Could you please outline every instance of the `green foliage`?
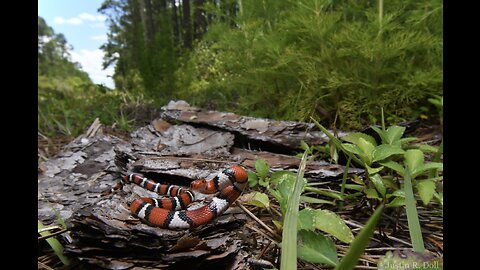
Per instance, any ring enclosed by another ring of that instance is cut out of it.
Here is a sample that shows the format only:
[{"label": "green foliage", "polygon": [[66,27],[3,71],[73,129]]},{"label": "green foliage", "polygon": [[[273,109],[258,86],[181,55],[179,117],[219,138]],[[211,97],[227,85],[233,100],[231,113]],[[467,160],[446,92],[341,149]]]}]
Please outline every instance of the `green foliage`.
[{"label": "green foliage", "polygon": [[305,184],[304,179],[304,175],[307,159],[307,152],[305,151],[300,163],[297,175],[296,176],[292,191],[288,196],[286,208],[284,215],[284,219],[282,235],[282,244],[281,249],[282,249],[280,262],[281,266],[280,270],[296,269],[297,261],[297,236],[298,232],[297,225],[297,221],[299,209],[300,195]]},{"label": "green foliage", "polygon": [[133,104],[139,95],[136,93],[128,94],[112,90],[100,85],[94,85],[86,73],[79,69],[78,63],[71,62],[68,52],[69,45],[62,34],[57,34],[45,22],[42,18],[38,16],[38,131],[47,136],[65,135],[76,136],[83,131],[98,117],[103,124],[110,125],[116,123],[121,129],[128,130],[131,122],[126,112],[128,105]]},{"label": "green foliage", "polygon": [[[59,241],[55,238],[51,237],[46,239],[47,243],[51,246],[54,251],[54,252],[61,261],[63,264],[67,266],[71,264],[71,263],[70,259],[63,254],[63,247]],[[41,230],[40,235],[45,237],[50,235],[51,233],[47,231],[42,231]],[[44,225],[43,224],[39,219],[38,221],[38,230],[44,229]]]},{"label": "green foliage", "polygon": [[299,241],[297,250],[299,258],[312,263],[316,263],[328,265],[335,266],[338,262],[337,254],[335,245],[331,239],[321,234],[316,233],[312,231],[301,230],[298,231]]},{"label": "green foliage", "polygon": [[[387,206],[394,207],[405,205],[410,235],[414,250],[418,252],[424,252],[424,246],[416,206],[417,199],[414,195],[414,186],[420,199],[426,206],[434,197],[443,205],[442,194],[436,192],[436,186],[435,181],[442,178],[436,177],[424,178],[433,175],[431,171],[439,171],[443,169],[443,163],[437,162],[431,162],[425,163],[425,157],[421,146],[416,149],[409,149],[408,143],[417,138],[402,138],[405,128],[393,125],[386,130],[382,123],[382,129],[373,128],[381,136],[382,144],[378,145],[374,138],[366,134],[355,132],[343,137],[342,140],[348,143],[343,143],[331,134],[320,124],[314,120],[315,124],[350,158],[356,157],[355,161],[366,169],[366,175],[371,185],[363,181],[355,180],[356,186],[362,187],[366,197],[370,199],[375,199],[387,204]],[[403,183],[394,183],[393,172],[403,178]],[[388,169],[392,170],[393,174],[387,175]],[[433,150],[440,153],[441,147]],[[398,162],[403,160],[403,165]],[[399,187],[403,184],[403,189]]]},{"label": "green foliage", "polygon": [[386,120],[395,121],[417,117],[419,104],[426,104],[428,98],[442,93],[442,54],[443,44],[442,15],[443,5],[441,1],[422,2],[406,1],[385,2],[383,20],[379,22],[377,6],[373,1],[289,1],[267,0],[263,1],[243,0],[241,7],[241,12],[232,18],[237,27],[232,28],[229,21],[216,21],[212,23],[206,36],[184,60],[176,73],[177,96],[199,106],[233,110],[242,114],[265,117],[298,120],[306,120],[312,115],[333,123],[333,115],[338,114],[340,126],[346,128],[359,128],[379,119],[378,106],[383,107],[391,113]]},{"label": "green foliage", "polygon": [[[298,257],[312,263],[320,263],[334,266],[338,261],[335,246],[331,239],[322,234],[322,231],[332,236],[345,243],[350,243],[353,239],[353,235],[350,229],[340,217],[331,211],[306,207],[301,210],[289,215],[288,214],[292,207],[298,207],[300,202],[314,204],[335,204],[331,201],[320,199],[309,196],[301,195],[304,191],[308,191],[341,200],[342,198],[339,192],[314,187],[310,186],[305,178],[298,176],[304,168],[308,151],[306,150],[302,159],[298,175],[288,171],[277,171],[270,174],[268,164],[263,160],[257,160],[255,164],[256,172],[249,172],[249,184],[254,187],[262,181],[266,184],[259,187],[264,188],[278,201],[284,221],[272,220],[276,227],[283,230],[283,235],[289,234],[287,238],[283,237],[282,245],[282,256],[289,257],[284,260],[296,264],[296,255],[292,253],[293,248],[297,247]],[[259,192],[253,192],[243,196],[243,200],[248,204],[254,205],[261,208],[268,208],[270,204],[268,197],[265,193]],[[298,240],[298,244],[295,245],[294,234],[297,234]],[[288,267],[288,265],[282,267]]]},{"label": "green foliage", "polygon": [[348,244],[353,240],[353,235],[350,229],[340,217],[334,213],[328,210],[322,209],[314,209],[306,207],[299,212],[299,229],[312,230],[318,229],[331,235],[341,241]]},{"label": "green foliage", "polygon": [[384,208],[384,206],[380,205],[369,219],[361,231],[359,232],[350,246],[347,252],[340,262],[336,265],[335,270],[347,270],[354,269],[357,263],[359,258],[362,254],[369,242],[370,238],[373,234],[376,226],[380,218]]}]

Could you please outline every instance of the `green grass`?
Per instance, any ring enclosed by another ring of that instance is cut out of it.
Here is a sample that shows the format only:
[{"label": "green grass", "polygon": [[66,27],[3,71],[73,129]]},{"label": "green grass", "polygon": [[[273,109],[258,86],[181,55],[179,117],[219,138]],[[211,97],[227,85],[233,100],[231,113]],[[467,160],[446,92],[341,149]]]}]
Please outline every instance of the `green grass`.
[{"label": "green grass", "polygon": [[307,155],[308,151],[305,151],[302,157],[298,171],[293,191],[291,195],[288,200],[284,223],[283,228],[282,239],[281,266],[280,270],[285,270],[296,269],[297,265],[297,221],[299,209],[300,194],[301,194],[304,183],[303,178],[305,170],[307,159]]},{"label": "green grass", "polygon": [[82,133],[91,125],[95,118],[99,118],[100,122],[105,125],[110,126],[115,123],[118,128],[125,131],[130,131],[133,121],[132,116],[127,112],[133,110],[140,102],[148,105],[149,102],[136,95],[129,93],[125,93],[115,90],[102,91],[93,85],[88,86],[76,87],[70,89],[63,89],[56,87],[39,87],[38,98],[38,131],[45,136],[50,137],[61,135],[72,136],[77,136]]}]

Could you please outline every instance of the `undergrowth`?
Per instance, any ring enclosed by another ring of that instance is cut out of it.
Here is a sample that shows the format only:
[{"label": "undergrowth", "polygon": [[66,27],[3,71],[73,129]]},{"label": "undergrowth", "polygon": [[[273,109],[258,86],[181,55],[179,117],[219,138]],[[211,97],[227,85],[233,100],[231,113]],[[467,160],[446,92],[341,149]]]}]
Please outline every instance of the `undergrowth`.
[{"label": "undergrowth", "polygon": [[[38,131],[42,134],[48,137],[63,135],[75,137],[85,131],[93,122],[97,117],[103,125],[111,126],[114,125],[121,130],[126,131],[131,131],[136,114],[135,115],[136,108],[141,106],[145,107],[149,106],[149,102],[139,95],[106,89],[98,85],[85,83],[78,85],[66,84],[62,81],[55,82],[49,82],[39,86],[38,99]],[[41,78],[39,75],[39,84],[41,84]],[[68,87],[62,87],[62,85],[68,85]]]}]

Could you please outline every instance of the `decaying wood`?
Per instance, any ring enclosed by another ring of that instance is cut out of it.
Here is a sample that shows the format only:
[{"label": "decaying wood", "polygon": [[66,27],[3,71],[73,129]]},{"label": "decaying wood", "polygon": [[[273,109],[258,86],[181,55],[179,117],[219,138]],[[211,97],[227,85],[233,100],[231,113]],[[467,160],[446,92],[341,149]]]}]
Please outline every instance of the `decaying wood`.
[{"label": "decaying wood", "polygon": [[[301,139],[313,144],[325,142],[324,137],[307,123],[275,121],[245,117],[227,113],[201,111],[181,102],[172,102],[165,109],[162,117],[132,132],[130,140],[126,141],[114,136],[101,134],[101,124],[96,120],[84,135],[80,136],[66,146],[60,154],[42,163],[38,176],[38,218],[46,225],[54,224],[57,219],[56,213],[67,223],[68,233],[64,234],[65,252],[87,263],[108,269],[129,269],[166,268],[188,266],[193,269],[248,269],[249,259],[256,258],[245,250],[248,231],[240,234],[249,218],[239,207],[233,205],[221,216],[210,223],[191,230],[172,230],[150,227],[131,215],[128,203],[141,196],[160,197],[135,185],[127,185],[109,197],[100,197],[101,193],[113,187],[123,175],[134,172],[143,174],[159,182],[188,186],[193,179],[213,177],[219,171],[233,164],[239,164],[252,171],[256,159],[265,159],[273,170],[297,170],[300,158],[272,152],[248,150],[234,144],[238,136],[245,136],[254,140],[273,142],[286,148],[296,148]],[[317,181],[339,179],[343,173],[343,166],[320,161],[310,161],[305,176]],[[351,169],[349,173],[362,173],[360,169]],[[172,119],[184,121],[180,124],[173,124]],[[203,125],[194,126],[188,123]]]},{"label": "decaying wood", "polygon": [[[214,111],[209,111],[191,106],[183,100],[172,101],[166,106],[162,107],[162,118],[169,120],[175,120],[187,123],[219,128],[223,130],[234,132],[245,136],[249,139],[271,143],[275,145],[296,149],[300,148],[300,141],[303,140],[310,145],[321,145],[327,143],[329,140],[325,134],[317,129],[313,123],[309,123],[289,121],[276,121],[269,119],[257,118],[237,115],[237,114]],[[347,134],[339,132],[339,138]]]}]

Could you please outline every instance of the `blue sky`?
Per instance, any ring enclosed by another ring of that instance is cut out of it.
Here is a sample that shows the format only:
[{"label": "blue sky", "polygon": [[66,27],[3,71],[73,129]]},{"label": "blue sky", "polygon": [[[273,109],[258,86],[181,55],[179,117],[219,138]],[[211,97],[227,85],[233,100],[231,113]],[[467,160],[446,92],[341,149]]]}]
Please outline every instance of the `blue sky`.
[{"label": "blue sky", "polygon": [[109,76],[113,75],[113,67],[110,67],[106,70],[102,70],[102,64],[103,52],[99,47],[106,42],[107,38],[106,34],[108,30],[105,20],[106,18],[96,10],[102,5],[103,0],[38,0],[38,15],[44,18],[48,25],[54,29],[55,33],[62,33],[66,37],[68,44],[72,45],[74,49],[70,52],[73,61],[80,63],[83,70],[87,72],[94,83],[103,84],[114,89],[113,81]]}]

